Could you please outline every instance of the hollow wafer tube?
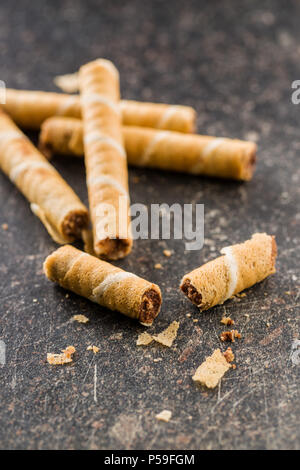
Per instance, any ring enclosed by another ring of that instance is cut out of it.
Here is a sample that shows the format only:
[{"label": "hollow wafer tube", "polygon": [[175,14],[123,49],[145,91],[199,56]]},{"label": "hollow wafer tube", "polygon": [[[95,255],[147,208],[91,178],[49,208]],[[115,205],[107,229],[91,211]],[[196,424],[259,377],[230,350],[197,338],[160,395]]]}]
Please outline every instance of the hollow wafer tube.
[{"label": "hollow wafer tube", "polygon": [[69,245],[65,245],[57,250],[47,257],[44,263],[44,271],[46,275],[51,281],[56,282],[61,286],[109,309],[118,311],[129,317],[136,319],[146,325],[151,325],[153,321],[159,312],[161,304],[161,293],[159,287],[131,273],[126,272],[106,262],[79,250]]},{"label": "hollow wafer tube", "polygon": [[32,211],[39,217],[54,240],[58,243],[67,243],[81,237],[81,231],[88,226],[88,211],[71,188],[63,179],[55,169],[35,147],[4,112],[0,108],[0,168],[10,179],[30,202]]},{"label": "hollow wafer tube", "polygon": [[[5,110],[20,127],[31,129],[39,129],[43,121],[48,118],[56,115],[70,117],[81,118],[81,110],[80,99],[78,95],[71,95],[60,93],[37,91],[6,89],[6,103],[2,105]],[[122,100],[119,104],[121,112],[122,120],[124,125],[130,125],[175,130],[181,132],[193,132],[195,129],[195,122],[196,112],[192,107],[180,105],[172,105],[161,103],[152,103],[126,100]]]},{"label": "hollow wafer tube", "polygon": [[250,240],[243,243],[230,246],[221,250],[222,255],[187,274],[183,277],[180,287],[183,293],[195,304],[202,310],[206,310],[216,305],[221,304],[234,295],[248,288],[261,281],[271,274],[275,273],[275,263],[277,252],[275,237],[262,233],[255,233]]},{"label": "hollow wafer tube", "polygon": [[106,259],[116,259],[124,257],[131,251],[132,241],[130,229],[128,181],[127,160],[123,142],[119,104],[119,75],[117,70],[111,62],[103,59],[99,59],[81,67],[79,74],[83,121],[83,130],[84,152],[90,210],[93,229],[94,250],[95,254]]},{"label": "hollow wafer tube", "polygon": [[[248,180],[252,179],[256,158],[256,144],[252,142],[192,134],[184,134],[172,131],[160,131],[148,128],[129,126],[123,126],[123,135],[128,163],[135,166],[155,168],[172,171],[178,171],[215,177],[228,178],[240,180]],[[82,121],[74,119],[53,117],[43,123],[40,138],[41,149],[49,155],[54,152],[79,156],[83,155]]]}]

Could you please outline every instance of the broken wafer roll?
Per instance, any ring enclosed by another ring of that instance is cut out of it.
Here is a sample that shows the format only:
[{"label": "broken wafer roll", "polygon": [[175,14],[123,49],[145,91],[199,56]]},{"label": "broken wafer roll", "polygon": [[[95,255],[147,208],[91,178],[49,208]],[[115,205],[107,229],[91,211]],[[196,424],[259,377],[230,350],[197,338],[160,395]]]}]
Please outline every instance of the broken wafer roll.
[{"label": "broken wafer roll", "polygon": [[55,169],[33,145],[4,112],[0,108],[0,168],[10,179],[30,202],[32,211],[40,218],[49,233],[56,242],[61,244],[70,242],[81,237],[81,231],[88,226],[88,211],[71,188],[63,179]]},{"label": "broken wafer roll", "polygon": [[180,287],[183,293],[195,304],[199,307],[201,311],[206,310],[216,305],[221,304],[234,295],[248,288],[261,281],[271,274],[276,272],[275,265],[277,249],[275,237],[262,233],[255,233],[251,239],[243,243],[230,246],[222,249],[221,252],[223,255],[209,262],[187,274],[183,277]]},{"label": "broken wafer roll", "polygon": [[[128,126],[123,126],[123,136],[129,164],[134,166],[156,168],[164,170],[185,172],[223,178],[228,178],[240,180],[248,180],[252,179],[256,158],[256,143],[232,139],[181,133],[170,131],[159,131],[147,128]],[[82,121],[74,119],[54,117],[47,120],[43,123],[40,136],[40,145],[43,152],[49,156],[54,152],[69,155],[82,156],[83,152]]]},{"label": "broken wafer roll", "polygon": [[46,275],[51,281],[56,282],[63,287],[80,295],[111,310],[115,310],[127,316],[138,320],[145,325],[151,325],[153,321],[159,312],[161,304],[161,293],[159,287],[131,273],[125,271],[95,257],[81,251],[69,245],[65,245],[57,250],[47,257],[44,263],[44,271]]},{"label": "broken wafer roll", "polygon": [[123,142],[119,105],[119,75],[117,70],[111,62],[103,59],[99,59],[81,67],[79,74],[83,121],[84,151],[90,211],[93,230],[94,250],[95,254],[106,259],[118,259],[124,257],[132,250],[132,239],[130,228],[127,160]]},{"label": "broken wafer roll", "polygon": [[[71,95],[60,93],[37,91],[6,89],[6,103],[2,105],[5,110],[20,127],[31,129],[39,129],[43,121],[48,118],[56,115],[70,117],[81,118],[81,110],[80,99],[78,95]],[[151,103],[126,100],[122,100],[119,105],[124,125],[131,125],[174,130],[181,132],[193,132],[195,128],[195,122],[196,112],[192,107],[180,105],[171,105],[160,103]]]}]

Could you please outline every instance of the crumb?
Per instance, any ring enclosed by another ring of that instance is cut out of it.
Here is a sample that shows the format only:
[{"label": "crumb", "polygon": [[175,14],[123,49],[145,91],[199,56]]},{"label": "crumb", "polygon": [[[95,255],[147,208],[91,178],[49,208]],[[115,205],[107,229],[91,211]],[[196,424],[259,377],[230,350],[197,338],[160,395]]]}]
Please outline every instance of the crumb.
[{"label": "crumb", "polygon": [[271,325],[268,321],[266,324],[267,327],[270,327]]},{"label": "crumb", "polygon": [[221,333],[220,337],[221,341],[228,341],[235,342],[235,338],[241,339],[241,334],[236,330],[232,330],[230,331],[225,331]]},{"label": "crumb", "polygon": [[72,356],[75,352],[76,351],[74,347],[72,346],[68,346],[64,351],[63,349],[61,354],[57,354],[49,353],[47,355],[47,360],[49,364],[54,365],[61,365],[72,362]]},{"label": "crumb", "polygon": [[80,314],[76,315],[75,314],[72,318],[73,321],[76,321],[80,323],[86,323],[90,320],[84,315]]},{"label": "crumb", "polygon": [[290,291],[285,291],[285,294],[288,295],[292,295],[292,292]]},{"label": "crumb", "polygon": [[168,410],[164,410],[160,412],[160,413],[156,415],[156,419],[160,421],[169,422],[172,416],[172,412]]},{"label": "crumb", "polygon": [[99,348],[98,347],[94,345],[91,345],[87,347],[87,350],[92,350],[94,354],[97,354],[99,352]]},{"label": "crumb", "polygon": [[234,364],[231,365],[231,366],[234,371],[236,369],[236,365]]},{"label": "crumb", "polygon": [[66,93],[73,93],[77,92],[79,87],[78,78],[78,73],[75,73],[71,74],[61,75],[54,77],[54,82],[56,86]]},{"label": "crumb", "polygon": [[247,294],[245,293],[239,293],[235,295],[235,296],[239,298],[243,298],[246,297]]},{"label": "crumb", "polygon": [[223,354],[227,362],[230,363],[234,360],[235,357],[233,352],[232,351],[232,350],[229,346],[226,351]]},{"label": "crumb", "polygon": [[163,345],[169,347],[171,347],[177,335],[177,333],[179,326],[179,322],[175,321],[173,321],[166,329],[157,335],[152,336],[153,339]]},{"label": "crumb", "polygon": [[33,301],[35,303],[39,302],[38,301],[38,299],[34,298]]},{"label": "crumb", "polygon": [[249,314],[245,314],[243,315],[247,318],[250,318],[250,315]]},{"label": "crumb", "polygon": [[193,319],[194,324],[195,323],[199,322],[199,320],[197,319]]},{"label": "crumb", "polygon": [[163,253],[166,257],[170,257],[172,254],[173,253],[169,250],[165,249],[163,252]]},{"label": "crumb", "polygon": [[7,229],[8,231],[8,224],[7,223],[3,223],[2,225],[2,229],[6,231]]},{"label": "crumb", "polygon": [[153,340],[152,336],[148,333],[147,332],[143,332],[138,336],[136,344],[138,346],[145,346],[150,344]]},{"label": "crumb", "polygon": [[162,269],[162,265],[160,263],[156,263],[154,266],[155,269]]},{"label": "crumb", "polygon": [[71,296],[67,293],[65,296],[65,298],[69,298]]},{"label": "crumb", "polygon": [[123,334],[121,331],[120,333],[116,333],[111,336],[110,336],[109,340],[114,340],[118,341],[122,340],[123,336]]},{"label": "crumb", "polygon": [[223,376],[231,367],[231,366],[226,360],[220,349],[216,349],[211,356],[207,357],[205,361],[199,366],[192,378],[194,381],[209,388],[215,388],[218,384]]},{"label": "crumb", "polygon": [[222,317],[221,322],[222,324],[227,325],[234,325],[235,322],[229,317]]},{"label": "crumb", "polygon": [[189,314],[186,314],[186,317],[190,318],[191,317],[191,313],[187,313]]},{"label": "crumb", "polygon": [[163,361],[162,360],[162,358],[156,358],[152,361],[156,363],[157,362]]}]

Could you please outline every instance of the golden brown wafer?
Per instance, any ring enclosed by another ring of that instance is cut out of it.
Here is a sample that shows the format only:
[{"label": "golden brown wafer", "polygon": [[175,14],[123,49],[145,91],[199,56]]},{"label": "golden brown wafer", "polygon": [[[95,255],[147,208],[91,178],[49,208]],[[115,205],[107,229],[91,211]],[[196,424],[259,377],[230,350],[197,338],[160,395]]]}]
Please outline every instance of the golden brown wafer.
[{"label": "golden brown wafer", "polygon": [[223,255],[209,262],[187,274],[183,277],[180,287],[184,294],[195,304],[202,310],[206,310],[218,304],[222,304],[232,296],[248,288],[261,281],[271,274],[276,273],[275,264],[277,252],[275,237],[262,233],[255,233],[250,240],[243,243],[224,248],[220,251]]},{"label": "golden brown wafer", "polygon": [[39,217],[54,240],[58,243],[67,243],[81,237],[81,231],[88,226],[88,211],[71,188],[63,179],[55,169],[35,147],[4,112],[0,108],[0,168],[10,179],[30,202],[32,211]]},{"label": "golden brown wafer", "polygon": [[[81,117],[81,110],[80,99],[78,95],[71,95],[60,93],[37,91],[6,89],[6,103],[2,106],[5,110],[19,126],[31,129],[38,129],[44,120],[55,115],[79,118]],[[123,124],[173,130],[181,132],[193,132],[195,128],[195,122],[196,112],[192,107],[179,105],[171,105],[160,103],[151,103],[125,100],[121,100],[120,106]]]},{"label": "golden brown wafer", "polygon": [[83,121],[84,151],[90,211],[93,231],[94,250],[95,254],[106,259],[116,259],[124,257],[131,251],[132,241],[130,230],[128,178],[126,153],[123,144],[119,104],[119,75],[117,70],[111,62],[103,59],[98,59],[81,67],[79,74]]},{"label": "golden brown wafer", "polygon": [[44,267],[44,272],[49,279],[61,285],[61,286],[109,309],[118,311],[129,317],[139,320],[143,324],[150,325],[159,312],[161,304],[161,293],[159,287],[131,273],[125,271],[95,257],[81,251],[69,245],[65,245],[54,252],[45,260]]},{"label": "golden brown wafer", "polygon": [[[254,171],[256,156],[256,143],[232,139],[220,139],[216,137],[186,134],[170,131],[160,131],[141,127],[123,126],[123,135],[128,163],[135,166],[155,168],[172,171],[178,171],[209,176],[242,180],[251,180]],[[49,157],[52,151],[68,155],[83,156],[82,122],[76,119],[54,117],[47,120],[43,123],[40,138],[41,148]]]}]

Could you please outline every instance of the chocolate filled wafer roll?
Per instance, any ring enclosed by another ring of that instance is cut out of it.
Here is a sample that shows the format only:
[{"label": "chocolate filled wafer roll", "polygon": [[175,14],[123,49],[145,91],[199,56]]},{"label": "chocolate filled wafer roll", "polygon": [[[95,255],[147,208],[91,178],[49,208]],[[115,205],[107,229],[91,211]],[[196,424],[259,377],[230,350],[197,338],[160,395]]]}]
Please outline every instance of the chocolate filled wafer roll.
[{"label": "chocolate filled wafer roll", "polygon": [[[192,134],[186,134],[170,131],[159,131],[147,128],[128,126],[123,126],[123,135],[128,163],[135,166],[155,168],[172,171],[177,171],[223,178],[229,178],[239,180],[248,180],[252,179],[256,158],[256,144],[252,142]],[[49,155],[54,152],[79,156],[83,154],[82,122],[76,119],[60,118],[51,118],[43,123],[40,139],[41,148]]]},{"label": "chocolate filled wafer roll", "polygon": [[4,112],[0,108],[0,168],[10,179],[30,202],[32,211],[39,217],[54,240],[58,243],[67,243],[81,237],[81,231],[88,226],[88,211],[71,188],[63,179],[55,169],[35,147]]},{"label": "chocolate filled wafer roll", "polygon": [[221,252],[223,255],[209,262],[187,274],[183,277],[180,287],[183,293],[195,304],[202,310],[206,310],[216,305],[223,303],[232,296],[248,288],[261,281],[271,274],[276,273],[275,264],[277,252],[275,237],[262,233],[255,233],[251,239],[243,243],[230,246],[222,249]]},{"label": "chocolate filled wafer roll", "polygon": [[117,70],[111,62],[104,59],[100,59],[82,66],[79,73],[79,81],[81,96],[83,123],[84,154],[90,210],[93,229],[94,251],[97,255],[106,259],[116,259],[124,257],[131,251],[132,239],[130,229],[128,177],[126,153],[123,144],[119,103],[119,75]]},{"label": "chocolate filled wafer roll", "polygon": [[[81,118],[81,110],[80,99],[78,95],[71,95],[60,93],[37,91],[6,89],[6,102],[3,106],[5,110],[20,127],[31,129],[39,129],[43,121],[48,118],[54,116],[64,116],[68,117]],[[123,124],[126,125],[131,125],[174,130],[181,132],[193,132],[195,128],[195,122],[196,112],[192,107],[180,105],[172,105],[161,103],[151,103],[127,100],[123,100],[119,103]]]},{"label": "chocolate filled wafer roll", "polygon": [[109,309],[118,311],[127,316],[138,320],[145,325],[151,325],[153,321],[159,312],[161,304],[161,293],[159,287],[131,273],[125,271],[95,257],[81,251],[69,245],[65,245],[54,252],[46,258],[44,265],[44,271],[46,275],[50,280],[58,283],[59,285]]}]

